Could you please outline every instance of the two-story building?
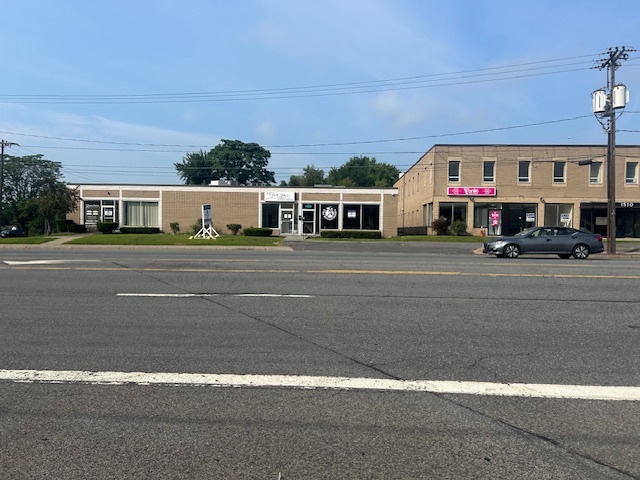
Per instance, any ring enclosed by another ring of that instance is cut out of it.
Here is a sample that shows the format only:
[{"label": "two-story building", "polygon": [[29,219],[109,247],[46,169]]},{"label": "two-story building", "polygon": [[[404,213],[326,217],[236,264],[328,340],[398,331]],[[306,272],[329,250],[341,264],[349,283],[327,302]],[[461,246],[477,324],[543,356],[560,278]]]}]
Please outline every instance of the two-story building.
[{"label": "two-story building", "polygon": [[[467,223],[467,231],[474,234],[497,235],[513,234],[526,228],[541,225],[562,225],[585,229],[606,235],[607,221],[607,146],[569,145],[435,145],[416,162],[395,184],[399,191],[398,214],[398,230],[407,234],[429,234],[434,219],[445,216],[450,222],[461,221]],[[640,237],[640,193],[639,176],[640,146],[617,146],[615,167],[616,237]]]}]

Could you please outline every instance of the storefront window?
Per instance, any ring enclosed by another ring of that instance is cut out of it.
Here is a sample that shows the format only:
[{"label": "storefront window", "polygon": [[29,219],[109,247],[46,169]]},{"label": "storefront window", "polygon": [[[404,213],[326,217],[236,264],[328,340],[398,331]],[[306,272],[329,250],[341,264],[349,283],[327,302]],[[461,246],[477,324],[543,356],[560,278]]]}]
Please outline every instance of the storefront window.
[{"label": "storefront window", "polygon": [[439,203],[439,216],[444,217],[451,223],[455,221],[461,221],[466,222],[467,214],[467,203]]},{"label": "storefront window", "polygon": [[158,203],[156,202],[126,201],[128,202],[124,202],[124,211],[125,215],[124,222],[126,226],[159,227],[159,212]]},{"label": "storefront window", "polygon": [[279,216],[279,203],[263,203],[262,206],[262,227],[267,228],[279,228]]},{"label": "storefront window", "polygon": [[348,204],[343,206],[343,229],[356,229],[379,230],[379,219],[380,205],[368,205]]},{"label": "storefront window", "polygon": [[331,229],[335,230],[338,229],[338,205],[334,204],[322,204],[321,207],[321,229]]}]

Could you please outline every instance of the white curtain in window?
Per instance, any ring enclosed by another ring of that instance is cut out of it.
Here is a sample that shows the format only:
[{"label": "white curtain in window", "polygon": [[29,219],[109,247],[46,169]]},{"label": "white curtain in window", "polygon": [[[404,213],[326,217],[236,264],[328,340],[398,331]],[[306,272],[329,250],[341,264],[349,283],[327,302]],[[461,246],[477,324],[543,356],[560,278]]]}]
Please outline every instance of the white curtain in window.
[{"label": "white curtain in window", "polygon": [[125,202],[125,222],[126,226],[159,227],[159,207],[157,202],[131,202]]}]

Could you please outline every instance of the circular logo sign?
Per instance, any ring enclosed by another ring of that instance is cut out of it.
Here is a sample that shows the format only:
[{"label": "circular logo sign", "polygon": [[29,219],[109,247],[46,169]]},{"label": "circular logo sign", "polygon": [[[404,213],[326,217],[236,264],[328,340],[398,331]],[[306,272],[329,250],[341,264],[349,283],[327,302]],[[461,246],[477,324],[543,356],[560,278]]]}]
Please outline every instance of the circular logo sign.
[{"label": "circular logo sign", "polygon": [[332,206],[326,206],[322,211],[323,218],[328,221],[332,221],[336,219],[337,217],[337,209]]}]

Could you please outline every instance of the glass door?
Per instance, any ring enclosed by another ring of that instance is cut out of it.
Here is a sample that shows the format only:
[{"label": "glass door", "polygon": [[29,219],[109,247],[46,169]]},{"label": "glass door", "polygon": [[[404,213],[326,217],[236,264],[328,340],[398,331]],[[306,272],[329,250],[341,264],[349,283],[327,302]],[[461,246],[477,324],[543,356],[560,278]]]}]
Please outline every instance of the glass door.
[{"label": "glass door", "polygon": [[280,227],[280,231],[281,235],[288,235],[294,233],[294,213],[292,209],[281,209]]},{"label": "glass door", "polygon": [[302,215],[302,222],[303,234],[311,234],[311,235],[315,234],[315,209],[311,210],[303,210]]}]

